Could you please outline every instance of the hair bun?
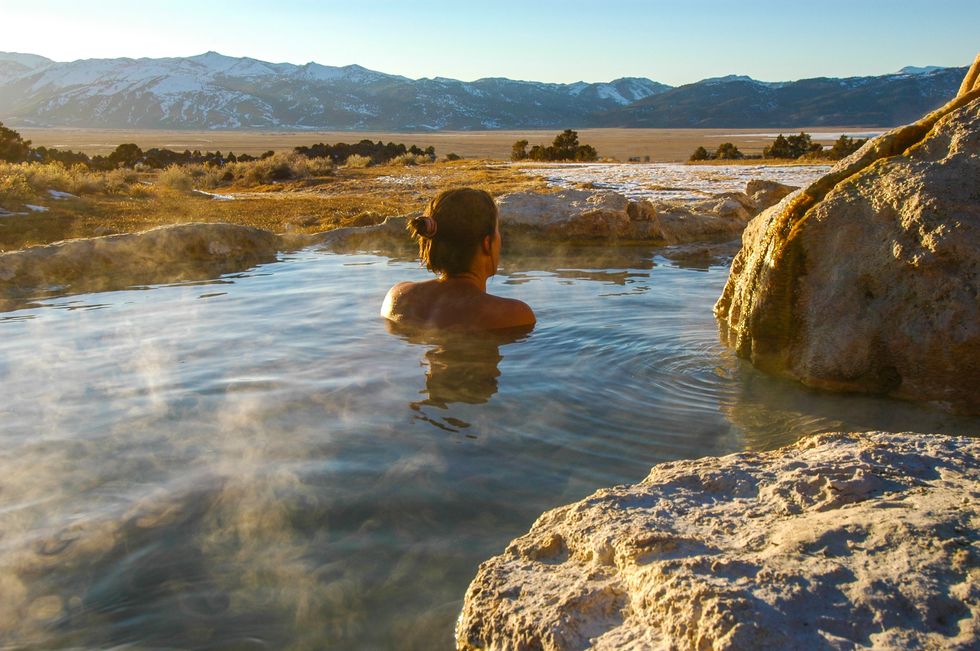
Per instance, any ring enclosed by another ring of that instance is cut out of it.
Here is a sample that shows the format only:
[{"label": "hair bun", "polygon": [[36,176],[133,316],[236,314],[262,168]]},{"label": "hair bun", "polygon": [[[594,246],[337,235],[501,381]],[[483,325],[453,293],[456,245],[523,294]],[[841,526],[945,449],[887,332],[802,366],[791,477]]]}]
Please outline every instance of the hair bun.
[{"label": "hair bun", "polygon": [[419,235],[426,238],[431,239],[435,236],[438,228],[438,224],[435,219],[430,216],[423,216],[414,220],[414,226]]}]

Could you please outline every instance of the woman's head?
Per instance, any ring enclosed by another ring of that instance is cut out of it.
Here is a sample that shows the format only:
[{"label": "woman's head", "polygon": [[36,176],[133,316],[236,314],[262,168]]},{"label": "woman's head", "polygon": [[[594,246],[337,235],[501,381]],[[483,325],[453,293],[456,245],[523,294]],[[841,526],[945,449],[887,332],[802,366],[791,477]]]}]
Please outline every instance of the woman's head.
[{"label": "woman's head", "polygon": [[467,188],[443,191],[431,201],[423,216],[410,220],[408,228],[419,241],[419,255],[426,268],[434,272],[450,275],[462,273],[468,270],[484,239],[489,236],[492,242],[496,235],[498,213],[496,205],[491,196],[485,191]]}]

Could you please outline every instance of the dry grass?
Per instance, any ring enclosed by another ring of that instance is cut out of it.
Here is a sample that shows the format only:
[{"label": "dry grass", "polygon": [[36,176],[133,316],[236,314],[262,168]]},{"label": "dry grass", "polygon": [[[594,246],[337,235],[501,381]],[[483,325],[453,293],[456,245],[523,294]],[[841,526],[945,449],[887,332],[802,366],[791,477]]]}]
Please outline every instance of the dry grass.
[{"label": "dry grass", "polygon": [[344,163],[345,167],[352,168],[365,168],[370,166],[373,160],[368,156],[353,154],[348,157]]},{"label": "dry grass", "polygon": [[[464,186],[482,188],[495,195],[521,190],[546,190],[544,182],[505,165],[494,165],[484,161],[466,160],[409,167],[388,165],[365,168],[345,168],[334,170],[327,176],[312,175],[282,182],[253,185],[246,179],[221,185],[218,192],[235,196],[234,201],[223,201],[161,186],[159,176],[145,175],[150,185],[137,182],[126,186],[121,192],[102,191],[60,201],[46,197],[33,201],[49,208],[48,212],[0,218],[0,250],[10,250],[67,239],[143,230],[161,225],[194,221],[234,223],[258,227],[275,232],[315,232],[343,226],[374,223],[386,217],[422,210],[432,197],[443,189]],[[181,171],[200,189],[211,170],[192,166]],[[8,209],[17,209],[23,202],[0,193]],[[107,173],[107,177],[123,179],[134,173],[120,170]],[[0,185],[6,182],[7,176],[0,174]]]},{"label": "dry grass", "polygon": [[33,163],[12,164],[0,162],[0,205],[11,200],[22,200],[44,196],[49,189],[76,194],[102,193],[123,190],[128,184],[136,182],[136,173],[131,171],[95,172],[81,166],[66,167],[60,163],[43,164]]},{"label": "dry grass", "polygon": [[[197,149],[258,155],[267,150],[282,151],[319,142],[357,142],[364,138],[424,147],[432,145],[441,157],[452,151],[466,158],[508,160],[513,142],[524,138],[532,144],[550,144],[560,129],[543,130],[404,133],[386,132],[350,132],[198,131],[76,129],[41,129],[18,126],[17,131],[36,145],[83,151],[90,154],[108,154],[121,142],[134,142],[144,149],[163,147],[178,151]],[[652,162],[683,162],[700,144],[713,151],[722,142],[731,141],[745,154],[759,154],[773,139],[757,135],[763,133],[835,132],[840,133],[861,133],[866,128],[800,125],[792,128],[716,129],[578,129],[580,141],[595,146],[601,156],[626,161],[631,157],[650,156]],[[830,145],[831,140],[819,141]]]}]

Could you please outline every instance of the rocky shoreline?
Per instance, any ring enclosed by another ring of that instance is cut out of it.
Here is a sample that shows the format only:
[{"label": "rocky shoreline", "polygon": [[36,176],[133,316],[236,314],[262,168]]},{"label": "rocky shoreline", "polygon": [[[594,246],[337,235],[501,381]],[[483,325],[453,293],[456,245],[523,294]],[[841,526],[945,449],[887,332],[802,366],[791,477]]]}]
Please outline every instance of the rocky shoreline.
[{"label": "rocky shoreline", "polygon": [[[580,502],[545,513],[502,554],[482,564],[468,590],[455,634],[458,649],[529,650],[668,648],[719,649],[977,648],[980,644],[980,438],[871,432],[819,435],[774,452],[660,464],[639,484],[602,490]],[[980,55],[952,101],[917,122],[874,139],[814,183],[787,196],[750,222],[715,311],[726,343],[760,369],[826,390],[870,393],[930,402],[965,413],[980,414],[980,164]]]},{"label": "rocky shoreline", "polygon": [[[382,224],[341,228],[314,234],[277,234],[257,228],[223,223],[192,223],[159,227],[143,232],[72,240],[0,254],[0,309],[15,309],[28,299],[48,295],[122,289],[131,286],[204,279],[276,260],[278,253],[314,245],[337,251],[377,251],[391,255],[414,256],[414,243],[409,239],[405,226],[409,215],[387,218]],[[770,181],[750,181],[745,193],[725,193],[693,203],[634,201],[613,191],[569,190],[548,194],[525,192],[506,194],[499,198],[501,226],[510,250],[559,243],[597,245],[643,244],[663,246],[704,242],[709,256],[718,243],[735,242],[751,217],[795,188]]]},{"label": "rocky shoreline", "polygon": [[601,490],[584,500],[543,514],[526,535],[513,541],[504,553],[482,564],[467,593],[457,628],[457,648],[511,650],[659,648],[724,649],[801,648],[975,648],[980,636],[980,439],[935,435],[871,433],[817,435],[775,452],[741,454],[660,464],[639,484]]}]

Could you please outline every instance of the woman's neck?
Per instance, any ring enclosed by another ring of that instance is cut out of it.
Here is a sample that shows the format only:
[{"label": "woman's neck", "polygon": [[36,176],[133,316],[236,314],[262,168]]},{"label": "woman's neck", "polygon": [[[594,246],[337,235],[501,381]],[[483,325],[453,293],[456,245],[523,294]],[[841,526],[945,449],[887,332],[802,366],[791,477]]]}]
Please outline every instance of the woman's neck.
[{"label": "woman's neck", "polygon": [[450,274],[443,274],[443,281],[453,281],[465,283],[473,286],[483,292],[486,292],[486,276],[472,271]]}]

